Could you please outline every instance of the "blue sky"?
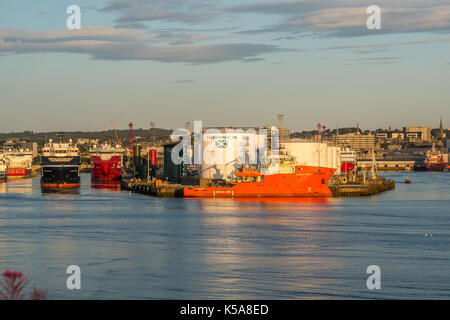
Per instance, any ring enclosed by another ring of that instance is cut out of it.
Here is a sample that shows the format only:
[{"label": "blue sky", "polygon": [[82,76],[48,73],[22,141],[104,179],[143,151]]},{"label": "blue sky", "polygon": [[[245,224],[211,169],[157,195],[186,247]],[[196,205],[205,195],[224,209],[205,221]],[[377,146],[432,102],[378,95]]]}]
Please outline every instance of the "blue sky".
[{"label": "blue sky", "polygon": [[[184,127],[185,121],[203,120],[206,126],[255,126],[276,123],[276,113],[284,113],[286,126],[295,131],[313,129],[319,121],[329,128],[355,125],[357,121],[362,128],[397,127],[422,124],[437,127],[441,114],[446,126],[450,101],[450,3],[446,0],[380,0],[376,1],[356,0],[240,1],[182,0],[79,0],[63,1],[0,0],[0,95],[1,101],[0,132],[29,130],[42,131],[102,130],[110,127],[110,119],[120,128],[125,128],[130,120],[138,127],[148,128],[151,120],[159,127],[170,128]],[[366,25],[366,8],[376,2],[382,9],[381,30],[367,30]],[[81,8],[81,30],[66,30],[66,7],[75,4]]]}]

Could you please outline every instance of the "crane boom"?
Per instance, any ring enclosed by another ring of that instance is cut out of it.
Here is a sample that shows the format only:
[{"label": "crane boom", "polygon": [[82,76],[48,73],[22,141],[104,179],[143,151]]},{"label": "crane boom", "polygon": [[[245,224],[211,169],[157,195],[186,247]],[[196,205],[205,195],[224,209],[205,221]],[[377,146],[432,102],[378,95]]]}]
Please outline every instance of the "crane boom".
[{"label": "crane boom", "polygon": [[112,127],[114,131],[114,133],[119,144],[120,145],[121,145],[121,141],[120,138],[119,138],[113,122],[111,119],[110,121],[112,125]]}]

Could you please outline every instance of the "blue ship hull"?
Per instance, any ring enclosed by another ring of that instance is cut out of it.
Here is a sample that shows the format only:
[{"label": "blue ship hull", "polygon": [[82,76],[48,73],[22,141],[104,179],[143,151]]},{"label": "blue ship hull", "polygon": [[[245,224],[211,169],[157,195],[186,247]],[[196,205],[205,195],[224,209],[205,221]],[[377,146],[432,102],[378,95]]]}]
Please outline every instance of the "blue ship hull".
[{"label": "blue ship hull", "polygon": [[42,156],[41,159],[41,186],[44,188],[76,188],[80,187],[80,156],[70,157],[46,157]]}]

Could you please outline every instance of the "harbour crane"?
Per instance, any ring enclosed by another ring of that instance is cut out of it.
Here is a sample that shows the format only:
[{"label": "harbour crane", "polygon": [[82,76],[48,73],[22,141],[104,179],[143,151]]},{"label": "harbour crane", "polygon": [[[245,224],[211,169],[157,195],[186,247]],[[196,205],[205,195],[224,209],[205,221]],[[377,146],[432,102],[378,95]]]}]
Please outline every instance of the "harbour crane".
[{"label": "harbour crane", "polygon": [[130,148],[130,152],[131,158],[134,158],[133,141],[133,124],[131,121],[129,124],[129,132],[130,140],[129,138]]},{"label": "harbour crane", "polygon": [[118,141],[119,145],[121,145],[121,141],[118,135],[113,122],[114,121],[110,120],[115,136],[117,141]]}]

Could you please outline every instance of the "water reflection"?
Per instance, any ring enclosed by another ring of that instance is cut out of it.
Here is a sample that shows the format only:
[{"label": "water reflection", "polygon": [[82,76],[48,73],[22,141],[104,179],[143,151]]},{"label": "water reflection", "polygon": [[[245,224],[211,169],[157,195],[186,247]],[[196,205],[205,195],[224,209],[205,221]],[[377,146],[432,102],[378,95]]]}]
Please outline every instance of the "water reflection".
[{"label": "water reflection", "polygon": [[7,193],[8,188],[7,187],[7,183],[5,182],[0,182],[0,194],[5,193]]},{"label": "water reflection", "polygon": [[93,189],[97,189],[115,191],[120,191],[121,189],[120,181],[114,180],[92,180],[91,183],[91,188]]},{"label": "water reflection", "polygon": [[[90,174],[83,174],[81,186],[76,195],[61,192],[41,193],[39,179],[15,181],[8,185],[0,185],[0,230],[0,270],[11,268],[23,271],[34,283],[49,289],[49,299],[166,299],[236,299],[362,298],[449,298],[448,245],[450,241],[448,175],[415,174],[412,185],[399,184],[395,190],[372,198],[290,198],[230,199],[163,199],[105,188],[97,184],[91,185]],[[378,263],[385,271],[386,286],[375,293],[365,288],[366,266]],[[66,289],[66,267],[72,264],[80,265],[85,275],[83,289],[75,292]],[[433,233],[434,237],[425,237],[424,233]]]},{"label": "water reflection", "polygon": [[22,179],[10,179],[6,182],[4,183],[0,183],[0,193],[4,193],[11,192],[19,194],[26,194],[31,192],[33,185],[33,180],[35,179],[29,178],[24,178]]},{"label": "water reflection", "polygon": [[53,189],[49,188],[41,188],[42,194],[45,195],[76,195],[80,194],[80,188],[65,188],[67,189],[62,188],[56,189],[58,188]]},{"label": "water reflection", "polygon": [[[328,276],[342,269],[342,262],[332,254],[337,242],[335,237],[337,212],[332,199],[326,198],[239,198],[235,199],[207,199],[197,200],[191,204],[197,206],[202,214],[202,224],[209,236],[204,237],[206,249],[202,258],[205,263],[211,266],[211,271],[217,276],[209,281],[207,288],[215,288],[209,293],[214,296],[236,299],[269,298],[275,292],[280,296],[288,297],[293,295],[300,296],[308,292],[315,292],[317,298],[326,297],[324,285],[338,286],[341,280]],[[222,289],[217,293],[217,287]]]}]

